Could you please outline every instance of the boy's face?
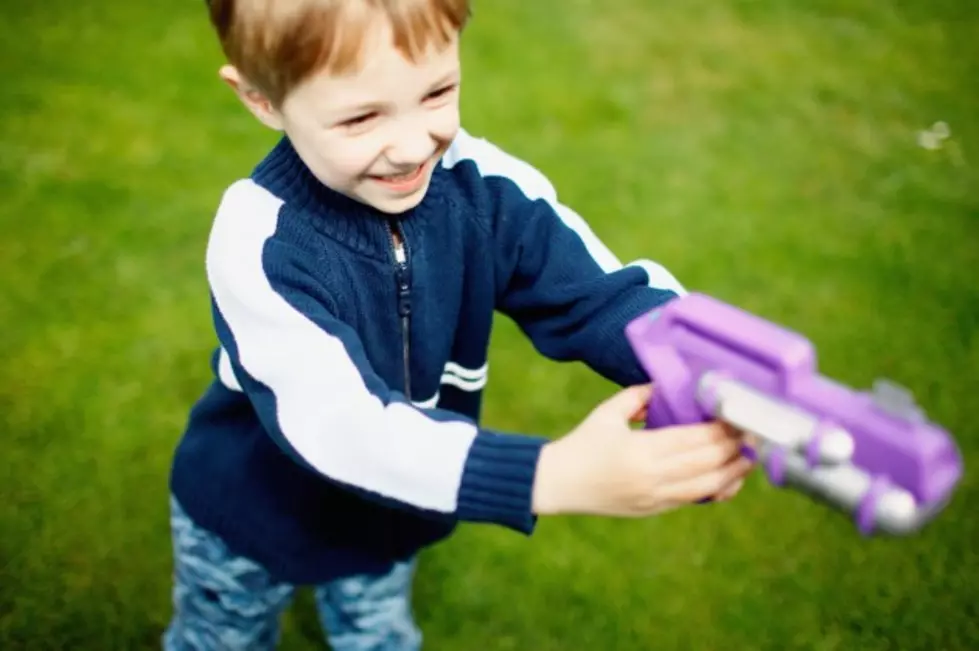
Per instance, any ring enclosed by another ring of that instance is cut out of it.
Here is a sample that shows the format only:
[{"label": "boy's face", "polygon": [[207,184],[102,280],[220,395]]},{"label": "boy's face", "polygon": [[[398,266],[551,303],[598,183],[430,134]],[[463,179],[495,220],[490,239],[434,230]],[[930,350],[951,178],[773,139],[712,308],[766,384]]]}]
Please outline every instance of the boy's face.
[{"label": "boy's face", "polygon": [[433,169],[459,130],[459,87],[461,80],[458,35],[442,50],[431,50],[416,63],[409,62],[394,48],[390,28],[385,21],[379,21],[364,46],[363,65],[357,73],[341,77],[322,74],[312,78],[292,91],[277,111],[269,110],[264,114],[250,106],[265,123],[286,133],[300,156],[316,177],[327,186],[386,213],[397,214],[415,207],[426,194]]}]

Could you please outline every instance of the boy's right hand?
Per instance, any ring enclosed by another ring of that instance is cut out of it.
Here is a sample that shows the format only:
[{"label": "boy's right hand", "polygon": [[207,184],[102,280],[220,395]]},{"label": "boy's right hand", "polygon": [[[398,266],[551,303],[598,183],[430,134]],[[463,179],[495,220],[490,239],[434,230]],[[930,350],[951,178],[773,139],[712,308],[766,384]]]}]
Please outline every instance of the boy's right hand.
[{"label": "boy's right hand", "polygon": [[651,393],[651,386],[647,384],[622,390],[596,407],[581,424],[566,436],[545,445],[540,454],[533,494],[533,511],[539,515],[580,514],[631,517],[654,515],[708,498],[723,500],[734,496],[754,465],[740,453],[744,437],[719,422],[669,427],[653,430],[635,430],[629,426],[645,408]]}]

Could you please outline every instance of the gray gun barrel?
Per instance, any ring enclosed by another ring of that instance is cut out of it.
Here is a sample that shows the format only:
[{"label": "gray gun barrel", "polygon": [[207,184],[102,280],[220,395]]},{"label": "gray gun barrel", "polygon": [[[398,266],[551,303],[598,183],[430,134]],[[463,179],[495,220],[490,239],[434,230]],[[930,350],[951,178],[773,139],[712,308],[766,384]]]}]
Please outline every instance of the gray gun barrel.
[{"label": "gray gun barrel", "polygon": [[[861,507],[873,483],[872,477],[852,464],[847,463],[811,466],[802,455],[792,453],[763,442],[757,450],[759,459],[768,469],[773,462],[778,464],[781,481],[849,513],[856,513]],[[870,514],[877,528],[895,534],[905,534],[918,529],[931,514],[918,510],[914,497],[899,487],[887,486],[874,505],[874,512]]]},{"label": "gray gun barrel", "polygon": [[849,461],[854,451],[854,443],[849,433],[838,427],[825,427],[819,418],[797,407],[774,399],[751,386],[715,373],[706,373],[700,381],[697,394],[702,404],[712,405],[715,417],[728,423],[741,431],[750,432],[762,440],[794,452],[806,453],[814,464],[835,464]]},{"label": "gray gun barrel", "polygon": [[[851,514],[857,513],[872,520],[876,527],[895,534],[904,534],[918,529],[934,511],[918,509],[913,495],[901,488],[878,481],[850,462],[854,449],[853,437],[840,427],[827,427],[816,417],[802,409],[775,399],[749,385],[710,371],[702,377],[698,387],[698,398],[701,404],[711,407],[715,417],[754,437],[758,442],[755,452],[774,483],[790,485]],[[873,512],[862,513],[871,491],[877,499],[868,501]]]}]

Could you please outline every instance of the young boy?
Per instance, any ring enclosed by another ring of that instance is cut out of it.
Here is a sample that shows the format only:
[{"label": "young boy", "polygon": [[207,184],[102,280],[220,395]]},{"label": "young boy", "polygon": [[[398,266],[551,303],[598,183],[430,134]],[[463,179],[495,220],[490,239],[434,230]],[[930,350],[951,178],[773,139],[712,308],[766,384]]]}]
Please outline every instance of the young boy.
[{"label": "young boy", "polygon": [[[738,456],[739,438],[715,425],[635,432],[629,422],[641,417],[650,389],[622,334],[627,321],[677,296],[675,291],[650,287],[652,265],[620,267],[536,170],[460,129],[459,35],[470,13],[467,0],[210,0],[211,17],[229,61],[220,73],[256,118],[285,136],[247,178],[231,184],[221,200],[207,247],[206,266],[219,345],[213,360],[215,380],[194,408],[176,453],[171,474],[175,612],[163,640],[166,649],[269,649],[277,644],[279,616],[298,585],[313,586],[322,623],[334,651],[413,650],[422,647],[409,602],[414,560],[421,550],[445,539],[459,522],[489,522],[530,535],[538,516],[570,513],[633,517],[663,512],[708,497],[730,499],[751,466]],[[512,317],[542,354],[556,360],[579,360],[625,388],[593,411],[573,432],[559,438],[501,433],[478,425],[493,311]]]}]

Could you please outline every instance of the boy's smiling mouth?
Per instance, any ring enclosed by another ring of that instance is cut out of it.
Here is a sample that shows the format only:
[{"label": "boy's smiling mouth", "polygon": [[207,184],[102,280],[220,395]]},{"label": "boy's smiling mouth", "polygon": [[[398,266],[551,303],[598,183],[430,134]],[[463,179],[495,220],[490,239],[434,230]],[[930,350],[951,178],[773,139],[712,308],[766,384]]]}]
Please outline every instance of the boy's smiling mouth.
[{"label": "boy's smiling mouth", "polygon": [[389,190],[399,193],[410,193],[416,191],[424,182],[426,178],[426,174],[432,162],[431,158],[409,172],[393,175],[369,175],[369,179],[380,184]]}]

